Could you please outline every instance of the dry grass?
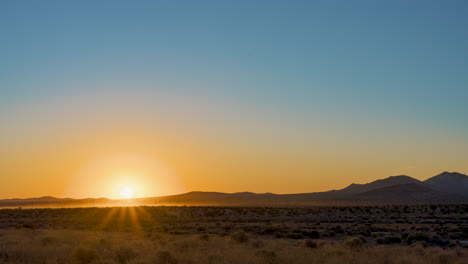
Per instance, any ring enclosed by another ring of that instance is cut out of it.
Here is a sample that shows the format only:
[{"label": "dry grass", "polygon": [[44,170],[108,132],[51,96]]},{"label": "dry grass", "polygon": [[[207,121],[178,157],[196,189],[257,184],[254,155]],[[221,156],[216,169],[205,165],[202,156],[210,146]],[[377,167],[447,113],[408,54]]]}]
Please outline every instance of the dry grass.
[{"label": "dry grass", "polygon": [[379,263],[392,264],[419,263],[429,264],[468,263],[468,205],[421,205],[409,206],[394,206],[312,207],[267,208],[259,207],[145,207],[53,209],[16,209],[0,210],[0,263],[41,264],[69,263],[74,264],[143,264],[238,263],[248,264],[303,263]]},{"label": "dry grass", "polygon": [[201,237],[194,235],[187,236],[155,233],[151,235],[134,232],[113,232],[91,231],[17,229],[17,230],[0,230],[0,263],[22,263],[26,264],[39,263],[45,264],[62,263],[74,263],[78,264],[93,263],[125,264],[138,263],[172,264],[195,263],[296,263],[376,263],[395,264],[414,263],[429,264],[468,263],[468,250],[461,248],[443,249],[438,247],[406,246],[377,246],[360,243],[360,239],[356,237],[350,238],[342,242],[315,240],[313,247],[311,240],[300,240],[265,238],[243,240],[240,244],[236,237],[212,235]]}]

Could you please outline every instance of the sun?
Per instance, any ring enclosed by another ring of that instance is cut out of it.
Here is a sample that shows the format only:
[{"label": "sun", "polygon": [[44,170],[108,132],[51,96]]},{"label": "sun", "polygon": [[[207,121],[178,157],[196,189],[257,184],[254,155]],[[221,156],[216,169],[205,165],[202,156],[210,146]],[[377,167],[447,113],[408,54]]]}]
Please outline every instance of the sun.
[{"label": "sun", "polygon": [[123,187],[120,192],[121,197],[127,199],[133,198],[135,193],[133,189],[133,188],[126,186],[128,187]]}]

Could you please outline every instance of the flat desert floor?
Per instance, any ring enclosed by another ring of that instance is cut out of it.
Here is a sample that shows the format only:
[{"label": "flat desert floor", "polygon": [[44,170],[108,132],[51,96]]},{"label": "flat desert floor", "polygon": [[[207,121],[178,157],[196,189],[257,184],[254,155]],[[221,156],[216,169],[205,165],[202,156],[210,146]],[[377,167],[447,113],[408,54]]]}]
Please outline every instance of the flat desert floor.
[{"label": "flat desert floor", "polygon": [[38,209],[0,209],[0,263],[143,263],[336,263],[468,263],[468,205],[388,205],[384,206],[364,206],[342,207],[330,206],[299,208],[235,207],[125,207],[103,208]]}]

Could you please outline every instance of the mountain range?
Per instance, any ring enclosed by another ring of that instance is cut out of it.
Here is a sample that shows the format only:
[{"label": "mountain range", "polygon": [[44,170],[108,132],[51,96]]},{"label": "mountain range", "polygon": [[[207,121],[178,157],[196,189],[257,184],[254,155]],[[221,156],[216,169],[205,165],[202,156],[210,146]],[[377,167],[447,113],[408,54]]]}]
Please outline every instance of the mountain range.
[{"label": "mountain range", "polygon": [[284,194],[240,192],[236,193],[206,192],[199,192],[195,191],[177,195],[157,197],[137,198],[129,200],[114,200],[103,198],[95,199],[91,198],[81,199],[46,197],[23,199],[10,199],[0,200],[0,207],[14,207],[18,206],[33,207],[66,207],[134,205],[199,205],[222,206],[284,206],[350,204],[391,204],[408,203],[412,204],[431,203],[468,203],[468,176],[457,172],[444,172],[424,181],[421,181],[405,175],[393,176],[364,184],[352,184],[343,189],[320,192],[292,194]]}]

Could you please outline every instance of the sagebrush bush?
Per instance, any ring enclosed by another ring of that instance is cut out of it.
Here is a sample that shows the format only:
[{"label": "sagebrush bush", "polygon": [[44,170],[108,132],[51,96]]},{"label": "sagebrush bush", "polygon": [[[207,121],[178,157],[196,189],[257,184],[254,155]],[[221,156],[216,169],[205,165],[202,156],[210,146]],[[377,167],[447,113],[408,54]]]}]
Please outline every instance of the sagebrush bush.
[{"label": "sagebrush bush", "polygon": [[304,237],[305,236],[301,233],[295,232],[290,232],[292,233],[288,233],[286,237],[292,239],[303,239]]},{"label": "sagebrush bush", "polygon": [[262,259],[265,263],[271,264],[276,263],[277,259],[277,253],[271,250],[267,250],[263,249],[256,252],[256,256],[257,256]]},{"label": "sagebrush bush", "polygon": [[243,243],[248,242],[249,239],[247,235],[244,231],[239,231],[232,234],[231,235],[231,239],[236,242],[239,243]]},{"label": "sagebrush bush", "polygon": [[402,241],[400,237],[396,236],[389,235],[382,238],[384,239],[384,243],[387,244],[392,244],[401,243]]},{"label": "sagebrush bush", "polygon": [[7,249],[7,248],[0,244],[0,261],[4,261],[6,262],[9,258],[9,253]]},{"label": "sagebrush bush", "polygon": [[81,247],[77,247],[73,253],[73,259],[79,264],[88,264],[92,263],[98,259],[98,255],[94,249],[92,249]]},{"label": "sagebrush bush", "polygon": [[224,263],[224,256],[222,255],[210,255],[208,258],[208,263],[211,264],[215,264]]},{"label": "sagebrush bush", "polygon": [[56,243],[57,239],[53,237],[45,237],[41,239],[41,244],[44,246],[50,245]]},{"label": "sagebrush bush", "polygon": [[361,248],[364,243],[363,242],[359,237],[349,237],[345,239],[344,244],[347,247],[354,250],[357,249]]},{"label": "sagebrush bush", "polygon": [[415,242],[416,241],[426,242],[427,241],[431,238],[430,237],[428,234],[420,232],[415,232],[417,233],[410,234],[406,239],[408,244],[411,244]]},{"label": "sagebrush bush", "polygon": [[255,240],[257,241],[252,242],[252,246],[255,248],[260,248],[264,246],[264,242],[260,240]]},{"label": "sagebrush bush", "polygon": [[308,239],[309,240],[305,240],[304,245],[309,248],[317,248],[317,243],[315,241]]},{"label": "sagebrush bush", "polygon": [[138,255],[134,249],[127,247],[122,247],[124,246],[120,247],[115,251],[115,257],[116,261],[120,264],[125,264],[137,257],[137,255]]},{"label": "sagebrush bush", "polygon": [[209,236],[208,234],[200,234],[198,238],[203,241],[208,241],[210,237]]},{"label": "sagebrush bush", "polygon": [[160,250],[156,252],[156,264],[177,264],[178,262],[177,260],[170,251],[164,250]]}]

